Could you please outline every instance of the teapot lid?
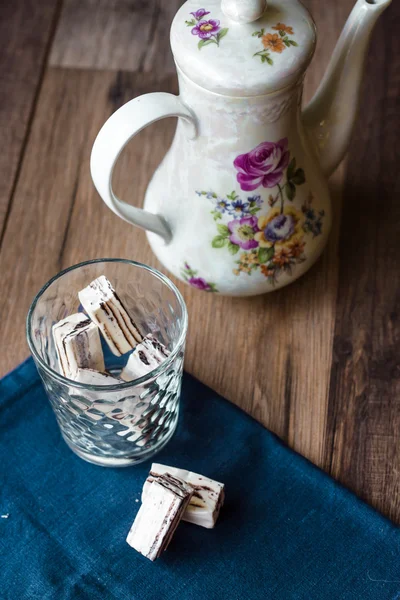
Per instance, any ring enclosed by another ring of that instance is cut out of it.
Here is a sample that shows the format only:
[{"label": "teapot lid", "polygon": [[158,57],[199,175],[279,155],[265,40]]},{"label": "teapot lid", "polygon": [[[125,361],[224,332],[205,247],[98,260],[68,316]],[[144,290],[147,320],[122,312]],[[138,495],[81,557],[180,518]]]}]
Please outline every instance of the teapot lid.
[{"label": "teapot lid", "polygon": [[279,90],[295,82],[305,70],[311,59],[315,48],[316,38],[315,25],[308,11],[296,0],[221,0],[204,0],[204,4],[196,0],[188,0],[177,12],[171,27],[171,46],[177,66],[194,82],[206,89],[220,94],[239,97],[260,95]]}]

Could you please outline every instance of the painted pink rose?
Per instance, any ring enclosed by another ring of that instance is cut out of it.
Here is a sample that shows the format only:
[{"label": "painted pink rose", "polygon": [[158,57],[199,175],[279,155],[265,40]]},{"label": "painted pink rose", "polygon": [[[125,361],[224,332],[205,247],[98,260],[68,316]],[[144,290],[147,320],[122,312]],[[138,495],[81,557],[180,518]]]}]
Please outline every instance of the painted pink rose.
[{"label": "painted pink rose", "polygon": [[283,138],[276,143],[270,142],[264,142],[260,144],[248,153],[240,155],[234,160],[234,165],[238,172],[237,176],[237,180],[243,190],[248,191],[252,191],[261,186],[268,188],[275,187],[281,180],[290,160],[290,153],[288,149],[288,138]]}]

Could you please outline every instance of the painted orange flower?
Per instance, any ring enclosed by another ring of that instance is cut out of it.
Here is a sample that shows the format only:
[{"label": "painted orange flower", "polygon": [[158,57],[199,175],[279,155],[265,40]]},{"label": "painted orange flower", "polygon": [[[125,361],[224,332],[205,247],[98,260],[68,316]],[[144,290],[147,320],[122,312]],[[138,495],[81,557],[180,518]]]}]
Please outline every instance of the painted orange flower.
[{"label": "painted orange flower", "polygon": [[261,271],[265,277],[274,276],[275,272],[274,269],[271,269],[269,268],[265,265],[261,265]]},{"label": "painted orange flower", "polygon": [[240,272],[243,272],[249,274],[251,273],[251,267],[249,266],[247,261],[245,262],[243,261],[243,257],[241,257],[241,261],[238,264],[238,268],[233,270],[233,272],[235,275],[239,275]]},{"label": "painted orange flower", "polygon": [[285,45],[281,39],[278,34],[273,34],[269,33],[262,36],[262,43],[265,48],[277,53],[281,53],[285,49]]},{"label": "painted orange flower", "polygon": [[283,248],[274,256],[273,260],[274,264],[279,265],[277,266],[282,267],[289,263],[291,258],[291,253],[289,249],[287,248]]},{"label": "painted orange flower", "polygon": [[288,248],[292,257],[297,258],[301,256],[303,254],[305,246],[305,241],[296,240],[291,244],[289,244]]},{"label": "painted orange flower", "polygon": [[294,34],[294,32],[291,26],[288,26],[283,23],[277,23],[277,25],[271,28],[277,31],[283,31],[289,34]]}]

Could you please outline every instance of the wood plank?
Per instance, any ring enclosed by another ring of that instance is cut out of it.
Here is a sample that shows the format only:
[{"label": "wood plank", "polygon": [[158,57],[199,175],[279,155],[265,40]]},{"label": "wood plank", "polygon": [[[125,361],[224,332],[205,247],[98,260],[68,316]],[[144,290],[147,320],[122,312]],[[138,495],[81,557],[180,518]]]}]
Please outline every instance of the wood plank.
[{"label": "wood plank", "polygon": [[31,0],[15,0],[11,2],[0,2],[0,137],[3,149],[0,155],[0,246],[5,221],[9,208],[13,188],[19,165],[20,158],[28,132],[30,120],[33,113],[38,86],[40,82],[49,44],[58,14],[58,0],[42,0],[38,2]]},{"label": "wood plank", "polygon": [[0,338],[7,351],[2,353],[2,374],[10,370],[28,353],[24,335],[24,323],[27,311],[34,295],[46,281],[61,268],[61,258],[64,239],[68,230],[70,213],[75,198],[79,177],[82,167],[82,149],[88,147],[87,131],[81,123],[90,122],[91,107],[96,104],[98,89],[96,80],[92,81],[90,77],[72,79],[67,70],[47,73],[38,101],[38,104],[5,233],[0,258],[3,296],[0,305]]},{"label": "wood plank", "polygon": [[152,71],[162,77],[175,71],[172,54],[169,48],[169,30],[173,17],[184,0],[171,0],[167,2],[160,0],[65,0],[50,58],[50,65],[55,66],[132,71]]},{"label": "wood plank", "polygon": [[382,17],[372,38],[373,51],[369,54],[359,118],[350,151],[352,157],[347,172],[340,244],[340,270],[333,366],[330,389],[328,429],[325,463],[333,475],[399,523],[400,519],[400,454],[398,441],[400,425],[400,332],[399,328],[400,300],[398,281],[399,266],[400,178],[398,168],[400,157],[398,142],[400,131],[399,113],[400,81],[398,76],[400,65],[400,43],[397,30],[400,17],[400,6],[393,4]]},{"label": "wood plank", "polygon": [[[282,321],[286,324],[279,327],[279,337],[285,332],[289,351],[286,359],[284,371],[281,376],[285,383],[280,389],[273,389],[272,394],[277,397],[276,404],[285,406],[287,413],[287,436],[283,436],[278,429],[277,433],[286,439],[289,445],[318,465],[322,466],[326,445],[326,425],[328,409],[329,388],[338,275],[338,241],[345,162],[330,179],[330,187],[333,210],[333,223],[329,243],[320,261],[305,278],[281,292],[286,311]],[[344,23],[353,5],[353,0],[346,0],[330,5],[328,17],[326,6],[317,0],[305,0],[303,3],[313,16],[317,27],[318,35],[316,52],[306,76],[303,96],[305,106],[315,92],[324,73]],[[282,363],[282,358],[277,358],[276,363]],[[316,275],[312,276],[315,268]]]}]

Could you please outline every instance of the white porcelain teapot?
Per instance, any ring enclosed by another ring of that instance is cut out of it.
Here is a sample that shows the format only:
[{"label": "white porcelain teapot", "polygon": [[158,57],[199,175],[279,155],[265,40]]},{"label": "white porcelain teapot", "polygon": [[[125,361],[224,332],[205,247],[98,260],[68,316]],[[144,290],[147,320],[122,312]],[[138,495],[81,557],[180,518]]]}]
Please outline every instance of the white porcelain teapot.
[{"label": "white porcelain teapot", "polygon": [[[301,111],[303,77],[314,51],[316,38],[314,22],[306,9],[296,0],[213,0],[188,0],[177,12],[171,27],[171,45],[178,71],[180,94],[152,93],[135,98],[116,111],[103,126],[94,144],[91,159],[92,179],[102,199],[118,216],[148,231],[148,240],[158,259],[176,276],[205,291],[238,296],[254,295],[272,291],[297,279],[315,262],[325,246],[331,224],[331,207],[326,179],[342,159],[348,144],[356,114],[364,56],[372,28],[379,15],[392,0],[358,0],[344,28],[324,78],[315,96],[305,111]],[[177,130],[171,147],[149,184],[142,210],[119,200],[113,192],[111,182],[114,165],[122,149],[133,136],[150,123],[170,115],[178,117]]]}]

